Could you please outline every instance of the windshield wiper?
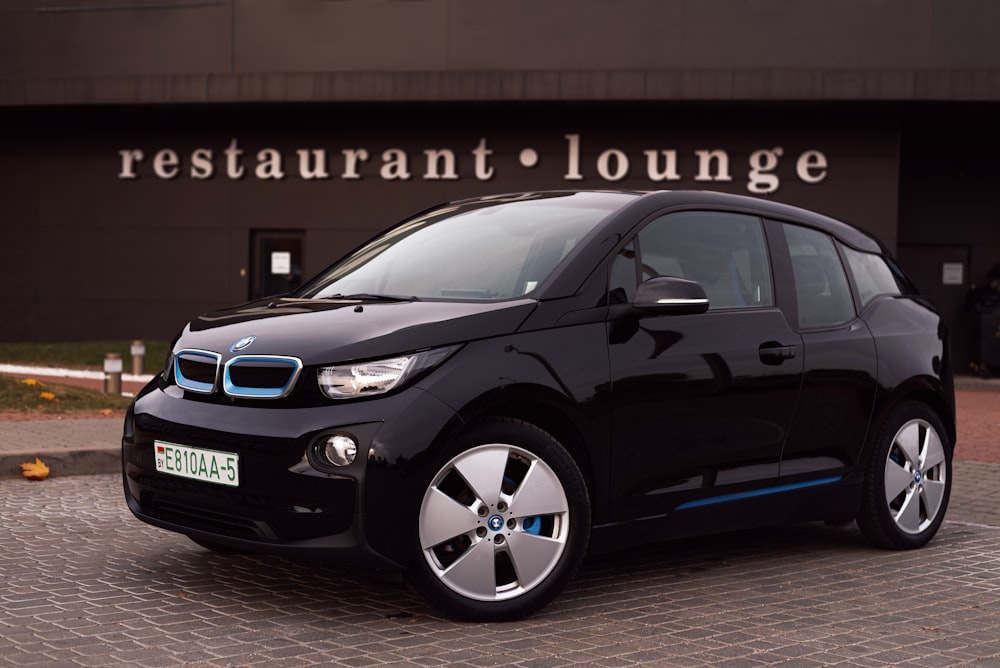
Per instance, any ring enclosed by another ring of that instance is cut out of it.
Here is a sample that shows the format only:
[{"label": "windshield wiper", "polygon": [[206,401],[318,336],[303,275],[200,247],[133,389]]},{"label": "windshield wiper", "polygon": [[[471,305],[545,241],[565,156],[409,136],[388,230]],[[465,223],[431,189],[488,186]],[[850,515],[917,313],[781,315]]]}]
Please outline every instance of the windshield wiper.
[{"label": "windshield wiper", "polygon": [[395,302],[420,301],[417,297],[413,296],[383,295],[364,293],[355,293],[347,295],[339,293],[334,295],[319,297],[320,299],[335,300]]}]

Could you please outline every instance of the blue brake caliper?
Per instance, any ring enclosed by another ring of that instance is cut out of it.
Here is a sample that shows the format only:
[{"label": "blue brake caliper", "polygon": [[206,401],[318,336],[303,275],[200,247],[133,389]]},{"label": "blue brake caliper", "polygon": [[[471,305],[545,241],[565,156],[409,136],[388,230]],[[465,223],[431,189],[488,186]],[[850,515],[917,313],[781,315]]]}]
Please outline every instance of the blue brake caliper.
[{"label": "blue brake caliper", "polygon": [[[523,531],[530,534],[539,535],[541,531],[541,517],[537,515],[523,518],[521,525]],[[504,478],[504,482],[511,487],[514,487],[514,480],[505,476]]]}]

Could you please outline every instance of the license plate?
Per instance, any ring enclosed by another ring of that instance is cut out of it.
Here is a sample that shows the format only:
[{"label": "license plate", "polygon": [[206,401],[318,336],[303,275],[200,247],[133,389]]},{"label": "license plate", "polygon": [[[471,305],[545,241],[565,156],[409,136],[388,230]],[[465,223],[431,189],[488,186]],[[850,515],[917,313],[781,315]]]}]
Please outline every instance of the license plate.
[{"label": "license plate", "polygon": [[191,447],[160,441],[154,441],[156,471],[166,474],[234,487],[239,485],[239,454]]}]

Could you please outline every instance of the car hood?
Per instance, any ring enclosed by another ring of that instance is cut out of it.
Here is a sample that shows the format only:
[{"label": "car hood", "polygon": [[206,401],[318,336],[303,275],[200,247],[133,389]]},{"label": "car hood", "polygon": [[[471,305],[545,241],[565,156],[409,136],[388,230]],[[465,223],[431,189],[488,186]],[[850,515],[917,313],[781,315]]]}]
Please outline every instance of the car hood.
[{"label": "car hood", "polygon": [[[188,323],[173,349],[201,349],[220,353],[224,361],[238,354],[271,355],[288,355],[300,358],[304,364],[326,364],[347,360],[374,358],[506,334],[517,330],[538,303],[534,299],[484,303],[403,301],[399,302],[379,302],[352,300],[325,300],[281,298],[262,300],[205,314]],[[236,353],[230,351],[235,342],[250,336],[256,337],[252,344]]]}]

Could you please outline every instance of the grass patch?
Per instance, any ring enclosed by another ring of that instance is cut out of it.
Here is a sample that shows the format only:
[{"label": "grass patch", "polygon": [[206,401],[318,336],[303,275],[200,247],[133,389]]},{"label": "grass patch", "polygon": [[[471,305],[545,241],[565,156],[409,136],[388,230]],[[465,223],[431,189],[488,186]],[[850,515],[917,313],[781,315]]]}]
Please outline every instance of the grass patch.
[{"label": "grass patch", "polygon": [[22,379],[0,374],[0,412],[9,412],[42,415],[73,414],[97,414],[107,410],[114,414],[124,413],[131,400],[126,397],[115,396],[84,388],[53,383],[46,380]]},{"label": "grass patch", "polygon": [[[103,341],[48,343],[0,343],[0,363],[9,364],[92,370],[102,371],[106,353],[118,353],[122,356],[124,373],[132,373],[131,339],[124,341]],[[146,350],[143,372],[147,374],[154,374],[163,367],[169,348],[169,343],[165,341],[145,341]]]}]

